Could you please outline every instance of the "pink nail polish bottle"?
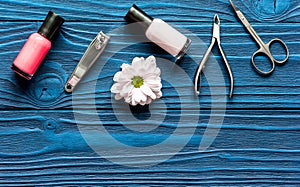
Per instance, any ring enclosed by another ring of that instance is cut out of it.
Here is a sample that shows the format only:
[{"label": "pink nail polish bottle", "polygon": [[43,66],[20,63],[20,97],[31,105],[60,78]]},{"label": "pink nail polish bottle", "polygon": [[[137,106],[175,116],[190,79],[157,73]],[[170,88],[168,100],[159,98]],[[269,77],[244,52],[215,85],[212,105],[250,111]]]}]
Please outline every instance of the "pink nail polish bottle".
[{"label": "pink nail polish bottle", "polygon": [[141,24],[144,28],[146,28],[145,34],[148,39],[153,42],[159,46],[178,60],[182,58],[189,48],[190,44],[191,44],[191,40],[162,20],[156,18],[154,19],[148,15],[134,4],[133,5],[128,12],[125,17],[125,20],[132,23],[137,22]]},{"label": "pink nail polish bottle", "polygon": [[40,65],[47,54],[51,47],[51,43],[53,42],[57,35],[60,29],[60,27],[65,20],[51,11],[49,11],[48,15],[40,28],[37,33],[33,33],[28,39],[14,61],[11,67],[12,70],[25,79],[30,80]]}]

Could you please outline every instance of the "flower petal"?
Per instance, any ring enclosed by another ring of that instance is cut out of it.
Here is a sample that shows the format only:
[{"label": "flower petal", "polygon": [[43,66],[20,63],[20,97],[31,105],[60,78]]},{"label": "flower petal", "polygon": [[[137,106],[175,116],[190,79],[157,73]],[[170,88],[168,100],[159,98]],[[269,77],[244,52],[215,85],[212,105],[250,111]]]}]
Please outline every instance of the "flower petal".
[{"label": "flower petal", "polygon": [[115,100],[120,100],[122,97],[118,92],[115,96]]},{"label": "flower petal", "polygon": [[132,98],[131,94],[130,96],[128,96],[125,98],[124,99],[126,103],[131,104]]},{"label": "flower petal", "polygon": [[159,98],[163,97],[162,96],[162,92],[160,90],[157,94],[156,92],[156,97]]},{"label": "flower petal", "polygon": [[134,87],[132,87],[134,86],[130,84],[132,83],[128,83],[124,85],[123,86],[121,92],[120,90],[120,95],[124,97],[124,98],[128,96],[126,95],[129,95],[132,91]]},{"label": "flower petal", "polygon": [[123,63],[121,66],[122,71],[127,69],[131,66],[129,64]]},{"label": "flower petal", "polygon": [[[136,73],[135,69],[132,67],[132,65],[127,64],[123,63],[121,67],[122,69],[122,79],[128,81],[130,80],[128,79],[131,79]],[[118,80],[121,81],[123,80]]]},{"label": "flower petal", "polygon": [[113,93],[120,93],[121,89],[120,84],[118,83],[114,83],[111,88],[110,91]]},{"label": "flower petal", "polygon": [[151,73],[157,68],[156,61],[155,57],[152,55],[150,56],[145,60],[146,64],[145,62],[145,67],[148,71],[149,72]]},{"label": "flower petal", "polygon": [[161,72],[160,68],[157,67],[153,73],[157,75],[158,76],[162,75],[161,74]]},{"label": "flower petal", "polygon": [[115,74],[113,78],[114,81],[117,82],[118,82],[119,78],[120,77],[122,72],[120,71],[116,73]]},{"label": "flower petal", "polygon": [[146,104],[150,104],[153,100],[152,101],[151,97],[147,97],[147,99]]},{"label": "flower petal", "polygon": [[[140,104],[141,105],[150,104],[153,100],[161,97],[162,95],[161,89],[162,87],[160,75],[161,73],[160,69],[156,66],[156,60],[154,56],[150,56],[145,59],[142,57],[135,57],[132,61],[131,65],[124,63],[121,66],[121,71],[117,72],[114,76],[113,80],[115,81],[111,88],[111,92],[116,94],[114,99],[118,100],[124,98],[125,102],[134,105]],[[132,84],[132,78],[139,76],[143,79],[143,84],[139,88],[135,88]]]},{"label": "flower petal", "polygon": [[146,61],[153,64],[154,62],[156,65],[156,58],[152,55],[148,57],[147,56]]},{"label": "flower petal", "polygon": [[148,80],[148,79],[144,81],[144,85],[149,86],[147,87],[151,88],[152,91],[159,91],[162,87],[162,86],[161,82],[153,80]]},{"label": "flower petal", "polygon": [[156,99],[156,96],[148,86],[142,85],[140,88],[141,91],[145,94],[153,99]]},{"label": "flower petal", "polygon": [[132,97],[132,101],[133,99],[136,103],[145,102],[147,100],[147,96],[142,92],[140,88],[134,88],[132,92],[133,93]]},{"label": "flower petal", "polygon": [[142,57],[135,57],[132,61],[132,66],[135,67],[139,67],[144,60],[144,58]]}]

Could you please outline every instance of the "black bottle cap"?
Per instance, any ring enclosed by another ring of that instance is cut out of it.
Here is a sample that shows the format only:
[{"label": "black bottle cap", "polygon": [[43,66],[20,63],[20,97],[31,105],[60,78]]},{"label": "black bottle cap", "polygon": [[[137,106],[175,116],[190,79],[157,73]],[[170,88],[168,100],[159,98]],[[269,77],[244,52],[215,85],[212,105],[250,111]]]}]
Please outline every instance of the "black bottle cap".
[{"label": "black bottle cap", "polygon": [[53,12],[51,11],[49,11],[47,16],[41,27],[39,28],[38,33],[44,36],[52,42],[53,42],[54,38],[55,39],[59,32],[60,28],[60,26],[64,23],[64,19]]},{"label": "black bottle cap", "polygon": [[142,10],[134,4],[133,5],[128,12],[125,17],[124,17],[126,21],[132,23],[137,22],[141,23],[144,27],[148,27],[151,23],[153,19],[152,17],[148,15]]}]

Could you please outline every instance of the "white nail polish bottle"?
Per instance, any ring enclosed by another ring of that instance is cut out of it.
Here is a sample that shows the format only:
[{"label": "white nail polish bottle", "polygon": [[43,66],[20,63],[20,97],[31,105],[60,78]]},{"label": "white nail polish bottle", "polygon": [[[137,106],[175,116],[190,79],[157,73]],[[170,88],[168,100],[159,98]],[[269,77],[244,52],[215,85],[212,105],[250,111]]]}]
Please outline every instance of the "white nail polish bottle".
[{"label": "white nail polish bottle", "polygon": [[125,20],[132,23],[135,22],[139,22],[142,26],[146,28],[145,34],[148,39],[156,44],[173,56],[178,60],[182,58],[187,51],[191,43],[191,40],[162,20],[156,18],[154,19],[148,15],[134,4],[133,5],[128,12],[125,17]]}]

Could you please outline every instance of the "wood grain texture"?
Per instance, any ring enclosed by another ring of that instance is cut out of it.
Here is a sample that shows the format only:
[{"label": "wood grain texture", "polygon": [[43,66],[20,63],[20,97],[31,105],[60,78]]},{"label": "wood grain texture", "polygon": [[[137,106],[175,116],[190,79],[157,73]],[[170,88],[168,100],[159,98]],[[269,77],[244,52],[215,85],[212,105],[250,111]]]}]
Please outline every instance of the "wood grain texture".
[{"label": "wood grain texture", "polygon": [[[156,184],[163,183],[173,185],[190,184],[208,186],[221,184],[228,185],[278,185],[299,184],[299,141],[298,134],[300,126],[295,122],[299,121],[299,116],[292,111],[285,112],[263,111],[227,111],[221,131],[211,147],[203,152],[199,152],[197,148],[203,132],[206,126],[206,122],[210,116],[209,112],[200,115],[201,119],[199,126],[194,136],[184,149],[171,159],[156,166],[143,168],[130,168],[114,164],[100,157],[88,147],[78,131],[74,120],[70,120],[72,114],[68,111],[34,111],[18,112],[18,117],[10,111],[3,111],[5,118],[1,118],[1,154],[0,170],[1,184],[21,184],[25,185],[36,184],[52,185],[109,184]],[[114,123],[111,110],[101,110],[101,116],[106,118],[107,128],[111,128]],[[132,133],[116,130],[116,133],[121,134],[123,142],[132,139]],[[161,124],[165,128],[172,128],[172,124]],[[96,124],[85,124],[92,128]],[[154,157],[159,155],[153,154],[147,156]],[[294,120],[286,120],[287,116]],[[159,134],[152,134],[150,138]],[[128,142],[133,145],[137,142]]]},{"label": "wood grain texture", "polygon": [[[235,0],[234,2],[245,15],[265,43],[276,36],[286,42],[290,52],[289,60],[285,65],[276,67],[275,72],[269,77],[260,77],[252,68],[250,62],[251,55],[258,48],[253,40],[235,16],[227,0],[192,1],[186,0],[178,2],[166,0],[146,2],[140,0],[134,1],[92,1],[88,0],[56,1],[4,1],[0,0],[0,63],[1,67],[0,88],[0,186],[98,186],[123,185],[160,186],[164,184],[172,186],[300,186],[300,180],[300,98],[300,75],[299,70],[300,27],[299,0]],[[190,51],[178,66],[182,71],[167,71],[161,66],[164,78],[174,74],[174,80],[163,80],[163,99],[151,106],[150,111],[132,111],[135,118],[127,118],[132,113],[122,105],[116,104],[109,90],[113,83],[112,79],[122,63],[129,63],[134,56],[147,56],[155,54],[161,64],[171,57],[156,46],[144,40],[142,33],[116,32],[116,28],[124,28],[126,24],[123,18],[133,2],[152,16],[169,22],[193,40]],[[37,31],[48,10],[52,10],[66,19],[59,36],[33,80],[28,82],[17,77],[9,67],[30,34]],[[217,13],[221,20],[221,43],[232,69],[235,80],[235,87],[233,99],[227,99],[229,81],[218,50],[214,49],[202,80],[201,97],[194,97],[192,82],[196,68],[211,40],[213,15]],[[96,66],[82,81],[77,90],[71,95],[64,92],[63,87],[90,42],[100,30],[111,35],[111,41],[106,51],[97,62]],[[190,141],[174,156],[164,150],[157,150],[147,155],[140,153],[129,159],[116,143],[111,143],[106,134],[99,133],[99,126],[103,126],[116,140],[131,147],[146,147],[157,144],[174,135],[170,145],[176,147],[186,139]],[[113,150],[117,159],[129,160],[129,164],[139,167],[132,167],[115,163],[98,153],[95,145],[108,152]],[[218,130],[218,135],[207,150],[202,151],[198,148],[207,131],[210,138]],[[153,166],[145,166],[149,159],[155,160],[165,155],[172,155],[170,159]],[[157,129],[147,132],[136,132],[131,129],[142,128],[147,129]],[[213,117],[222,120],[221,124],[209,121]],[[209,81],[212,74],[220,82]],[[85,118],[78,120],[78,114],[85,114]],[[181,81],[183,76],[188,76],[191,80]],[[93,114],[94,107],[97,111],[97,120]],[[183,127],[178,125],[184,116]],[[173,135],[178,127],[181,133]],[[279,48],[275,47],[274,52],[280,52]],[[187,133],[195,127],[193,134]],[[89,139],[96,141],[90,145]],[[192,119],[197,119],[196,125]]]},{"label": "wood grain texture", "polygon": [[[24,0],[20,1],[12,0],[9,1],[1,0],[0,9],[5,13],[0,16],[1,20],[28,20],[43,20],[46,12],[50,9],[58,13],[63,14],[66,20],[78,22],[79,21],[117,21],[122,22],[124,16],[133,3],[138,5],[152,16],[160,18],[169,21],[182,21],[189,22],[193,21],[202,22],[210,22],[212,16],[216,13],[220,14],[223,17],[227,16],[227,20],[231,22],[235,22],[232,10],[227,0],[219,0],[197,1],[184,0],[179,2],[165,1],[159,1],[145,2],[141,0],[134,1],[126,0],[119,0],[112,2],[108,0],[99,1],[79,0],[81,1],[73,0],[65,0],[61,1],[57,0],[51,2],[46,0],[39,1],[35,0],[29,2]],[[241,9],[249,19],[249,21],[268,22],[299,22],[299,2],[292,0],[276,0],[278,1],[266,0],[261,1],[259,0],[247,0],[243,1],[236,1],[237,6]]]},{"label": "wood grain texture", "polygon": [[[9,69],[6,64],[10,64],[25,41],[26,36],[35,31],[39,27],[32,24],[13,23],[16,27],[7,30],[12,24],[6,23],[3,30],[3,42],[2,47],[7,49],[0,54],[4,68],[2,79],[0,83],[1,87],[6,87],[0,96],[1,103],[0,107],[5,109],[10,108],[20,109],[21,108],[71,108],[71,95],[65,94],[63,87],[68,77],[76,66],[87,46],[99,30],[104,30],[108,33],[119,27],[124,27],[124,23],[118,23],[110,24],[101,22],[99,23],[79,22],[81,23],[66,23],[60,36],[38,72],[38,76],[28,83],[18,79]],[[251,56],[257,47],[250,36],[245,31],[241,25],[231,24],[224,24],[221,26],[222,32],[222,45],[231,65],[235,80],[234,98],[230,100],[229,108],[298,108],[299,103],[298,99],[300,82],[299,73],[293,71],[299,68],[299,56],[297,52],[300,46],[297,38],[300,38],[299,33],[281,29],[280,25],[268,26],[260,24],[254,26],[258,33],[261,33],[263,40],[268,41],[277,35],[289,45],[290,55],[289,61],[283,66],[277,66],[275,72],[269,77],[261,77],[254,71],[250,62]],[[113,57],[108,59],[103,57],[97,62],[102,64],[107,63],[100,76],[91,76],[83,80],[84,84],[95,80],[99,88],[97,95],[96,107],[105,108],[109,107],[111,97],[110,88],[113,82],[112,77],[119,69],[121,63],[130,63],[134,56],[148,56],[155,53],[157,57],[165,57],[169,56],[152,44],[139,43],[139,41],[131,41],[132,45],[126,43],[128,37],[125,32],[123,36],[117,36],[113,35],[110,44],[107,50]],[[180,85],[186,88],[186,93],[193,97],[192,84],[194,72],[205,51],[206,45],[210,42],[211,34],[211,23],[201,25],[190,23],[183,24],[175,23],[177,27],[183,28],[192,33],[201,40],[201,43],[193,43],[189,53],[179,66],[191,77],[191,82]],[[212,84],[204,80],[202,85],[200,101],[203,107],[209,108],[211,101],[210,93],[208,87],[229,86],[228,79],[224,65],[220,57],[220,53],[215,48],[214,53],[215,59],[220,62],[208,63],[205,71],[215,73],[219,79],[224,79],[226,85]],[[94,91],[90,89],[86,91],[86,96],[73,102],[73,105],[80,105],[83,103],[89,107],[89,93]],[[179,95],[172,91],[171,87],[166,86],[162,91],[170,97],[175,97]],[[122,42],[130,46],[118,51],[114,50],[116,46],[123,45]],[[299,30],[299,26],[292,24],[285,24],[284,27]],[[170,100],[169,104],[176,108],[178,105],[178,101]],[[80,31],[80,28],[91,27],[91,32]],[[25,32],[20,35],[19,30],[23,28]],[[215,66],[219,66],[222,71],[215,70]],[[288,87],[289,93],[289,97],[286,96]],[[28,27],[28,31],[25,29],[22,27]],[[10,36],[4,36],[12,32]],[[15,84],[20,80],[21,84]],[[243,42],[241,50],[241,45],[239,42]],[[294,72],[288,75],[287,72]],[[96,85],[91,85],[92,89]],[[61,60],[62,55],[64,59]]]}]

